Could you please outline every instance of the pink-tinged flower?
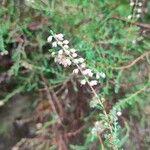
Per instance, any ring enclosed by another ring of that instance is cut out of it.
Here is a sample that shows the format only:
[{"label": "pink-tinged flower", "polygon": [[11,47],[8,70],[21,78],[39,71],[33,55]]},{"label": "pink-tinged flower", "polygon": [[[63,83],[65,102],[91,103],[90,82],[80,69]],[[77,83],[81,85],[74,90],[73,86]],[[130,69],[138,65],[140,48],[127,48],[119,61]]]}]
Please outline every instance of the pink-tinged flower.
[{"label": "pink-tinged flower", "polygon": [[64,51],[66,55],[69,55],[70,53],[70,51],[65,49]]},{"label": "pink-tinged flower", "polygon": [[78,56],[77,53],[73,53],[72,56],[72,57],[76,58]]},{"label": "pink-tinged flower", "polygon": [[54,36],[57,40],[63,41],[63,39],[64,35],[61,33],[57,34]]},{"label": "pink-tinged flower", "polygon": [[67,66],[70,66],[72,63],[70,59],[66,59],[66,62]]},{"label": "pink-tinged flower", "polygon": [[64,39],[63,44],[68,45],[69,43],[69,41],[67,40],[65,40]]},{"label": "pink-tinged flower", "polygon": [[98,81],[97,80],[93,80],[89,82],[90,86],[94,86],[98,84]]},{"label": "pink-tinged flower", "polygon": [[68,57],[67,59],[66,56],[62,54],[56,56],[54,61],[64,66],[65,67],[66,67],[70,66],[72,62],[71,61]]},{"label": "pink-tinged flower", "polygon": [[84,75],[87,75],[88,74],[87,70],[88,69],[82,71],[83,76]]},{"label": "pink-tinged flower", "polygon": [[75,74],[78,74],[79,72],[79,68],[78,70],[77,68],[73,70],[74,75]]},{"label": "pink-tinged flower", "polygon": [[67,45],[62,46],[66,49],[69,49],[69,46]]},{"label": "pink-tinged flower", "polygon": [[85,69],[87,70],[83,70],[83,73],[82,71],[83,75],[87,75],[91,77],[93,76],[93,74],[91,70],[89,69]]}]

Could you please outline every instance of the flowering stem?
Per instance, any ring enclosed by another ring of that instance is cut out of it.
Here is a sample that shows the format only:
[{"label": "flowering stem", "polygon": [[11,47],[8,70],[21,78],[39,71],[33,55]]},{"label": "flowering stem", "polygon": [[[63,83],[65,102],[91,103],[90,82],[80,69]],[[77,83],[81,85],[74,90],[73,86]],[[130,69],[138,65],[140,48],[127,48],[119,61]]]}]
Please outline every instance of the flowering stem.
[{"label": "flowering stem", "polygon": [[[100,104],[102,108],[103,114],[105,115],[109,128],[111,135],[113,135],[113,132],[110,121],[109,116],[106,112],[105,108],[102,102],[94,89],[90,84],[89,80],[88,79],[84,74],[82,69],[78,64],[74,62],[74,63],[80,71],[82,75],[83,75],[87,82],[87,83],[91,89],[91,90],[96,98],[98,99]],[[119,149],[112,143],[113,139],[110,143],[113,145],[113,149],[115,150]],[[60,46],[65,52],[66,49],[62,46],[60,44]],[[74,58],[69,54],[68,55],[73,61]],[[57,38],[54,37],[57,42],[59,42]]]}]

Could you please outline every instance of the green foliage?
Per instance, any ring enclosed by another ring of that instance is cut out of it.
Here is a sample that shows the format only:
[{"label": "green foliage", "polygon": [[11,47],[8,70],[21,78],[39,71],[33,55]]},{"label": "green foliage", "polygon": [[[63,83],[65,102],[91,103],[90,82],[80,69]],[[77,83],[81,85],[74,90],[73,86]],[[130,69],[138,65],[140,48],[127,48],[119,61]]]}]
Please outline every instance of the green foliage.
[{"label": "green foliage", "polygon": [[[12,60],[13,64],[9,70],[7,70],[11,76],[17,80],[16,88],[3,99],[6,102],[15,94],[21,91],[26,92],[36,91],[42,87],[42,83],[40,79],[42,73],[45,75],[53,87],[59,85],[68,79],[71,73],[71,69],[64,69],[59,65],[54,63],[54,59],[49,56],[53,49],[46,45],[46,40],[50,33],[49,31],[52,30],[56,33],[64,33],[71,43],[86,60],[86,62],[90,68],[99,72],[105,72],[106,76],[106,79],[100,79],[101,84],[100,95],[105,98],[106,108],[108,103],[113,104],[107,119],[102,113],[102,107],[97,102],[92,108],[99,112],[91,116],[96,120],[101,120],[105,122],[111,122],[112,129],[112,133],[108,132],[104,133],[104,146],[109,149],[115,144],[116,149],[121,149],[128,138],[129,134],[124,132],[124,129],[119,124],[117,112],[128,109],[132,112],[135,108],[137,114],[139,113],[134,106],[141,103],[144,98],[146,102],[143,104],[142,109],[148,104],[150,83],[150,75],[149,71],[150,59],[149,54],[144,56],[137,62],[127,68],[123,67],[130,64],[140,56],[150,50],[149,36],[142,37],[141,32],[145,29],[128,22],[127,18],[132,12],[128,1],[116,0],[109,1],[107,0],[91,0],[75,0],[57,1],[39,0],[32,3],[32,2],[26,0],[22,5],[18,3],[19,7],[17,7],[13,1],[9,2],[6,6],[2,6],[0,10],[0,52],[7,50],[7,51],[11,51],[8,45],[13,44]],[[97,136],[91,134],[92,126],[87,120],[87,130],[84,134],[85,139],[83,145],[70,145],[70,149],[75,150],[75,149],[84,150],[88,149],[93,143],[98,143],[98,139]],[[132,22],[143,21],[147,22],[150,18],[149,14],[138,20],[136,19]],[[23,74],[23,68],[29,69],[32,73],[28,74]],[[16,40],[19,36],[24,43],[17,44]],[[29,28],[30,24],[36,22],[34,29]],[[115,19],[114,16],[118,16],[121,18],[125,18],[125,22],[120,19]],[[128,129],[133,126],[126,122]],[[128,141],[131,146],[133,142]],[[7,19],[5,19],[5,14],[7,14]],[[111,137],[114,141],[110,142]],[[150,5],[148,1],[148,10]],[[107,130],[108,126],[106,125],[105,129]],[[135,39],[138,42],[134,43]],[[93,106],[92,99],[91,105]],[[56,149],[52,147],[51,149]]]}]

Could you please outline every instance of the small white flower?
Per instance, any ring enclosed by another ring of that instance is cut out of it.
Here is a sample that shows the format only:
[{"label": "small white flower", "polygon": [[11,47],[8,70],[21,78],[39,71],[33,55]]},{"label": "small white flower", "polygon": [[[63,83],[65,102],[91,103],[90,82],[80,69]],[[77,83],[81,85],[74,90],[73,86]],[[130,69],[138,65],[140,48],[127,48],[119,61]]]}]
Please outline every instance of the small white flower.
[{"label": "small white flower", "polygon": [[137,9],[137,12],[140,13],[142,12],[142,9]]},{"label": "small white flower", "polygon": [[63,60],[59,60],[58,63],[64,65],[62,66],[67,67],[71,65],[71,63],[70,59],[61,59]]},{"label": "small white flower", "polygon": [[100,74],[98,73],[96,73],[96,79],[99,79],[100,78]]},{"label": "small white flower", "polygon": [[134,40],[133,39],[132,44],[136,44],[136,40]]},{"label": "small white flower", "polygon": [[90,86],[94,86],[98,84],[97,80],[93,80],[89,82]]},{"label": "small white flower", "polygon": [[97,130],[94,128],[92,128],[91,132],[93,135],[97,135]]},{"label": "small white flower", "polygon": [[58,33],[60,34],[55,35],[55,39],[56,38],[61,41],[63,41],[63,39],[64,35],[62,33]]},{"label": "small white flower", "polygon": [[142,2],[139,2],[138,5],[139,6],[141,7],[143,5]]},{"label": "small white flower", "polygon": [[5,55],[8,55],[8,51],[6,49],[4,52]]},{"label": "small white flower", "polygon": [[87,75],[88,73],[88,69],[82,71],[83,75]]},{"label": "small white flower", "polygon": [[43,125],[41,124],[43,123],[37,123],[36,126],[37,129],[41,129]]},{"label": "small white flower", "polygon": [[78,74],[79,72],[79,68],[78,70],[77,68],[73,70],[74,75],[75,74]]},{"label": "small white flower", "polygon": [[132,15],[130,15],[129,14],[128,19],[131,19],[132,17]]},{"label": "small white flower", "polygon": [[93,73],[91,72],[89,72],[88,75],[89,77],[93,77]]},{"label": "small white flower", "polygon": [[53,53],[52,51],[51,56],[54,57],[56,53],[54,51]]},{"label": "small white flower", "polygon": [[58,62],[58,58],[56,57],[54,60],[54,62]]},{"label": "small white flower", "polygon": [[0,107],[4,105],[4,101],[0,101]]},{"label": "small white flower", "polygon": [[51,36],[50,36],[47,38],[47,42],[51,43],[49,42],[51,42],[53,37]]},{"label": "small white flower", "polygon": [[55,47],[53,48],[57,47],[57,42],[53,42],[52,45],[52,47]]},{"label": "small white flower", "polygon": [[70,53],[70,51],[65,49],[64,51],[68,56]]},{"label": "small white flower", "polygon": [[103,96],[101,99],[102,102],[105,102],[105,98]]},{"label": "small white flower", "polygon": [[90,69],[86,69],[87,73],[91,73],[91,70]]},{"label": "small white flower", "polygon": [[137,18],[141,18],[139,17],[142,15],[138,14],[136,16]]},{"label": "small white flower", "polygon": [[87,70],[83,70],[83,73],[82,71],[83,75],[87,75],[91,77],[93,76],[93,74],[91,70],[89,69],[85,69]]},{"label": "small white flower", "polygon": [[61,55],[63,54],[63,50],[59,50],[58,54]]},{"label": "small white flower", "polygon": [[136,4],[134,2],[130,2],[130,6],[134,6]]},{"label": "small white flower", "polygon": [[82,63],[84,62],[84,59],[83,58],[79,58],[79,62]]},{"label": "small white flower", "polygon": [[70,59],[66,59],[66,62],[69,67],[72,63]]},{"label": "small white flower", "polygon": [[102,72],[98,74],[103,78],[107,77],[106,76],[105,73]]},{"label": "small white flower", "polygon": [[143,40],[143,37],[141,36],[136,39],[139,41]]},{"label": "small white flower", "polygon": [[80,83],[82,84],[80,85],[85,85],[86,84],[86,80],[84,79],[83,80],[82,79]]},{"label": "small white flower", "polygon": [[63,43],[60,41],[59,41],[56,43],[60,46],[62,46]]},{"label": "small white flower", "polygon": [[72,56],[72,57],[76,58],[78,56],[77,53],[73,53]]},{"label": "small white flower", "polygon": [[4,50],[6,51],[2,51],[0,54],[1,56],[8,55],[8,51]]},{"label": "small white flower", "polygon": [[67,40],[65,40],[64,39],[63,44],[68,45],[69,43],[69,41]]},{"label": "small white flower", "polygon": [[22,66],[26,68],[27,69],[32,70],[32,65],[26,62],[22,62]]},{"label": "small white flower", "polygon": [[122,112],[118,111],[120,112],[117,112],[117,115],[120,116],[122,115]]},{"label": "small white flower", "polygon": [[66,49],[68,49],[70,47],[67,45],[62,46]]},{"label": "small white flower", "polygon": [[71,50],[70,48],[70,52],[75,53],[76,51],[76,50],[72,48]]},{"label": "small white flower", "polygon": [[0,52],[0,55],[3,56],[5,54],[2,52]]},{"label": "small white flower", "polygon": [[73,59],[73,61],[76,65],[77,64],[79,63],[79,59]]},{"label": "small white flower", "polygon": [[83,62],[81,65],[81,68],[85,68],[86,66],[85,62],[84,64]]},{"label": "small white flower", "polygon": [[102,125],[100,121],[96,121],[95,123],[95,127],[100,127]]}]

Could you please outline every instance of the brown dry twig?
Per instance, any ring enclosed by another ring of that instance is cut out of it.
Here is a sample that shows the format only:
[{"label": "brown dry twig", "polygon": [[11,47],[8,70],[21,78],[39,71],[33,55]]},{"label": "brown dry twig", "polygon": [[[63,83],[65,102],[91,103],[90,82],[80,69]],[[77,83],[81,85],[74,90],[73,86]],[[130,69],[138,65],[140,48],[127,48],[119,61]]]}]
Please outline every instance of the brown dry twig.
[{"label": "brown dry twig", "polygon": [[147,24],[138,22],[134,22],[123,18],[118,16],[112,16],[112,19],[120,20],[124,22],[130,23],[130,24],[138,26],[143,28],[150,29],[150,24]]},{"label": "brown dry twig", "polygon": [[74,131],[67,133],[67,137],[75,136],[81,132],[82,132],[85,127],[83,126],[81,127],[75,131]]},{"label": "brown dry twig", "polygon": [[47,97],[51,106],[54,113],[57,114],[59,121],[59,123],[63,124],[62,123],[61,118],[60,119],[59,113],[58,113],[54,103],[52,99],[53,99],[53,98],[50,93],[49,88],[49,86],[44,76],[42,75],[41,74],[41,78],[43,82],[44,87],[46,90]]},{"label": "brown dry twig", "polygon": [[146,52],[144,53],[133,61],[129,64],[125,66],[119,67],[114,68],[117,70],[123,69],[121,70],[126,69],[127,69],[131,67],[137,63],[139,61],[145,57],[149,55],[150,55],[150,51],[148,52]]}]

